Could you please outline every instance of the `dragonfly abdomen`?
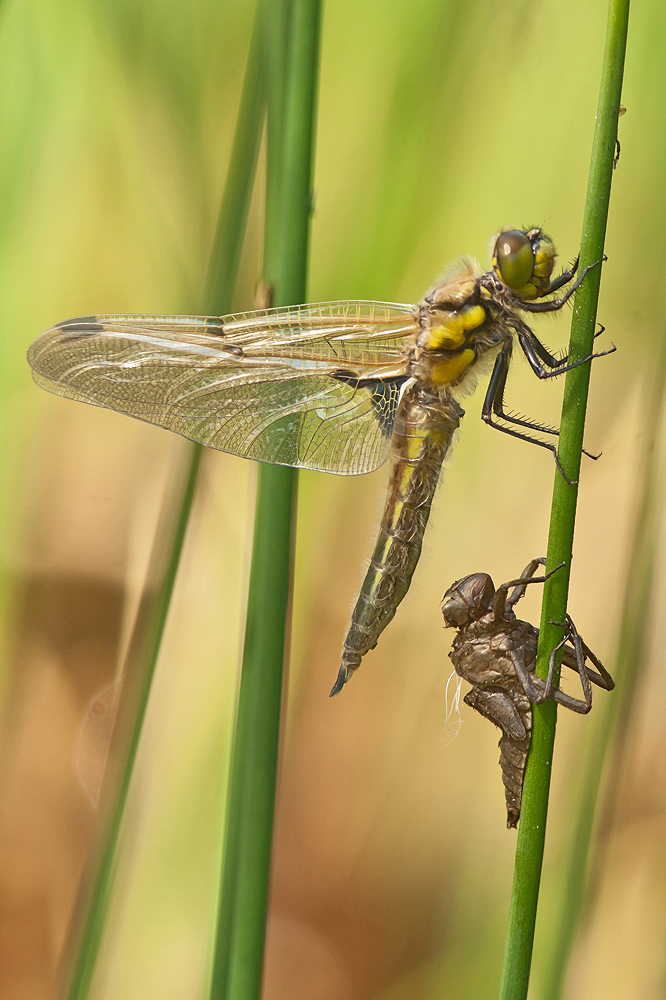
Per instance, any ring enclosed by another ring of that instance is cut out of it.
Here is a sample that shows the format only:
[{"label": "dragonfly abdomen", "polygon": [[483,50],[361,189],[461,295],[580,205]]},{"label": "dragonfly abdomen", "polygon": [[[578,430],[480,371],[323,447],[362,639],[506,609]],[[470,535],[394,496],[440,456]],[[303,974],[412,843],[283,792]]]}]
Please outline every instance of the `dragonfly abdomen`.
[{"label": "dragonfly abdomen", "polygon": [[507,825],[509,829],[517,827],[521,812],[524,775],[531,737],[532,711],[531,705],[520,714],[527,735],[522,739],[515,739],[505,732],[499,740],[500,756],[500,764],[505,792],[505,797],[507,813]]},{"label": "dragonfly abdomen", "polygon": [[[521,812],[523,782],[532,729],[532,705],[524,693],[513,682],[484,686],[474,685],[464,698],[465,703],[498,726],[503,734],[499,742],[500,754],[500,764],[505,792],[507,815],[507,827],[516,828]],[[450,655],[460,676],[465,676],[464,661],[471,663],[473,658],[469,656],[471,650],[463,645],[460,649],[454,648]]]},{"label": "dragonfly abdomen", "polygon": [[352,616],[352,620],[345,642],[341,666],[331,694],[336,694],[360,664],[363,656],[375,646],[381,633],[394,616],[397,608],[407,592],[418,560],[434,494],[439,480],[441,467],[463,412],[456,402],[446,393],[413,385],[405,391],[400,402],[391,445],[391,464],[388,495],[375,548]]}]

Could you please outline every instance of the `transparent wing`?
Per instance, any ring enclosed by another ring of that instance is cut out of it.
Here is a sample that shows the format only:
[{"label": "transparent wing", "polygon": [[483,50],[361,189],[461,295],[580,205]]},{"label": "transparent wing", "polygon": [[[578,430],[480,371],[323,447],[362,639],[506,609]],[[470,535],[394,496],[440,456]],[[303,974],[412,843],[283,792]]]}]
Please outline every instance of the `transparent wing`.
[{"label": "transparent wing", "polygon": [[343,474],[357,474],[373,470],[386,461],[401,387],[407,377],[403,349],[418,333],[411,306],[387,303],[351,301],[261,311],[219,318],[140,316],[84,317],[56,325],[35,339],[27,355],[37,383],[51,392],[77,400],[107,407],[168,429],[207,446],[258,460]]}]

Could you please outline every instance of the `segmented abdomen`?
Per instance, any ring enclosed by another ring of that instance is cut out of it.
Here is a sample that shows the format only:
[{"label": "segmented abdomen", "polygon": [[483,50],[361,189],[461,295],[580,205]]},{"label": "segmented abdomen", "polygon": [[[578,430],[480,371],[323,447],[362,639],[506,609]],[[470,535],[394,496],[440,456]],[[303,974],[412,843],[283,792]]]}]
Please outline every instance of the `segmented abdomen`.
[{"label": "segmented abdomen", "polygon": [[341,666],[331,695],[336,694],[357,668],[366,652],[375,646],[381,633],[393,617],[397,607],[407,592],[420,554],[423,537],[442,465],[463,412],[456,402],[445,392],[439,393],[413,385],[405,391],[399,405],[392,440],[388,494],[375,549],[352,616],[352,620],[345,642]]},{"label": "segmented abdomen", "polygon": [[522,739],[515,739],[505,732],[499,741],[500,755],[500,765],[502,772],[502,778],[505,789],[505,797],[507,813],[507,828],[516,828],[521,814],[522,796],[524,775],[531,736],[532,713],[531,704],[525,711],[520,713],[522,721],[527,733],[526,737]]},{"label": "segmented abdomen", "polygon": [[[532,727],[532,706],[527,696],[510,682],[503,685],[499,683],[487,686],[473,685],[463,701],[500,728],[503,734],[499,742],[500,758],[507,813],[507,827],[514,828],[518,825],[521,811],[524,774],[530,744]],[[470,643],[454,648],[450,656],[459,675],[465,677],[465,661],[469,662]]]}]

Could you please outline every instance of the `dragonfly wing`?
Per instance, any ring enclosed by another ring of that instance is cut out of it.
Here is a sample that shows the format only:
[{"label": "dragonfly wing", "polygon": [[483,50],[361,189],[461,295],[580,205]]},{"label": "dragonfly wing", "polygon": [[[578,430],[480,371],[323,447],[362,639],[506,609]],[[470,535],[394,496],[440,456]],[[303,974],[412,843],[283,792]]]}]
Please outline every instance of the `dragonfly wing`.
[{"label": "dragonfly wing", "polygon": [[[397,361],[407,342],[418,332],[413,305],[357,300],[335,302],[309,304],[237,314],[216,319],[197,320],[215,333],[219,345],[220,338],[231,347],[241,348],[247,357],[264,356],[322,360],[338,364],[380,365]],[[174,318],[166,317],[167,323]]]},{"label": "dragonfly wing", "polygon": [[[395,334],[395,322],[385,333],[386,322],[337,321],[337,329],[314,337],[300,312],[302,327],[288,343],[284,323],[266,332],[266,313],[212,320],[184,317],[89,317],[61,324],[43,333],[31,346],[28,357],[38,384],[59,395],[110,408],[176,432],[209,447],[258,460],[343,474],[371,472],[386,460],[401,387],[407,375],[398,349],[407,334]],[[400,321],[409,331],[413,325],[406,307]],[[239,319],[246,325],[242,331],[230,325]],[[258,344],[260,334],[266,343],[260,351]]]}]

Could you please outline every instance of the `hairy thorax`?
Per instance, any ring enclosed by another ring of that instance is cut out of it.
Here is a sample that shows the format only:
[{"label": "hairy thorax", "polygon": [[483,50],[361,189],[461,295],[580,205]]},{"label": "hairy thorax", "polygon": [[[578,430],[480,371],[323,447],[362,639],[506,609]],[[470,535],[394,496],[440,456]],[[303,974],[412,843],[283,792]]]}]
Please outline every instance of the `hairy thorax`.
[{"label": "hairy thorax", "polygon": [[472,388],[479,373],[479,361],[485,357],[490,360],[502,344],[511,339],[512,333],[506,322],[506,309],[484,285],[477,264],[466,259],[460,264],[457,272],[428,293],[416,308],[416,314],[421,330],[408,353],[410,376],[439,389],[460,387]]}]

